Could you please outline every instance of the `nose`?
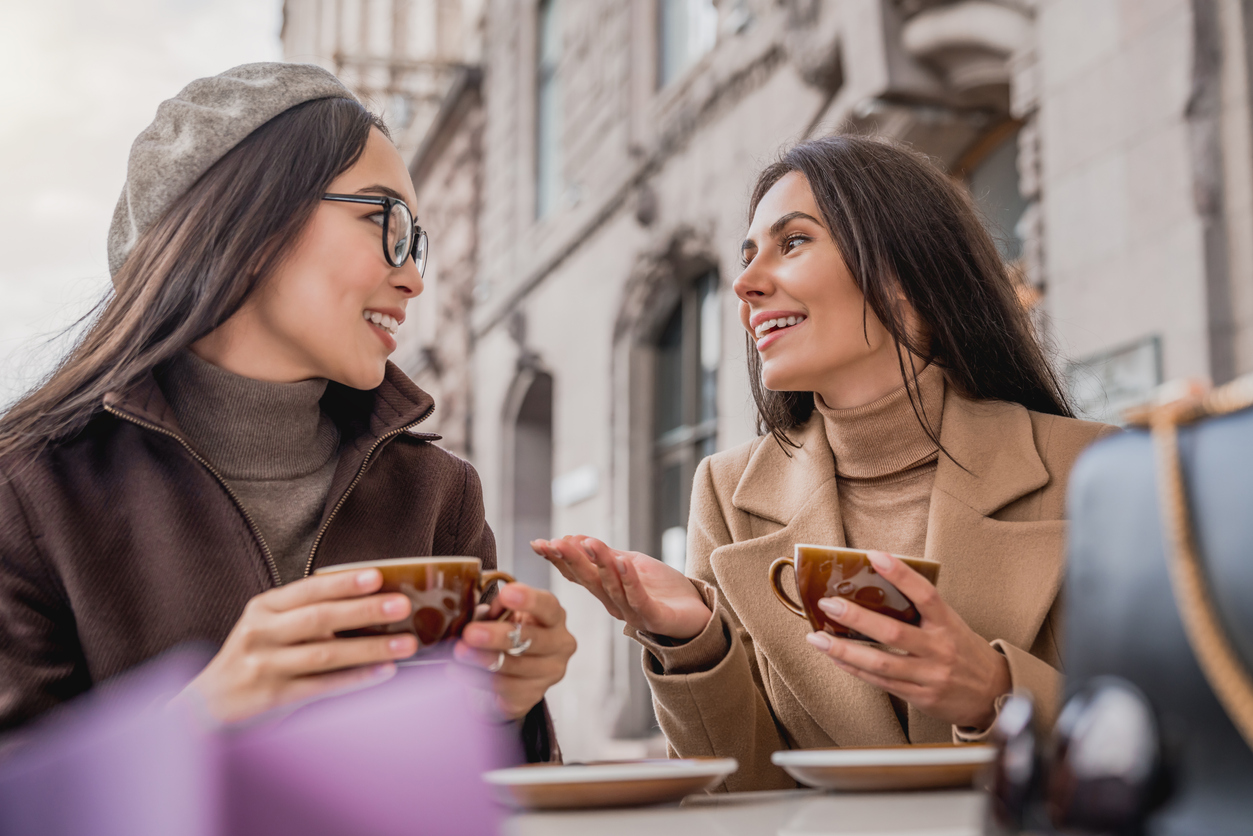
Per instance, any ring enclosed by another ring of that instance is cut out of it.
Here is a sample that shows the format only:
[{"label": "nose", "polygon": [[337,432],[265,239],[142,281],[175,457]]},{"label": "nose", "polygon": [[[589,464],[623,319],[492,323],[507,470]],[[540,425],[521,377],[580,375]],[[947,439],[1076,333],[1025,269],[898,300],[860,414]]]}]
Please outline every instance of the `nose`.
[{"label": "nose", "polygon": [[392,269],[391,280],[392,286],[403,293],[406,298],[413,298],[423,292],[424,284],[415,262],[411,258],[406,260],[404,266]]},{"label": "nose", "polygon": [[764,259],[759,257],[752,260],[732,284],[732,289],[740,300],[747,303],[767,297],[774,292],[774,283],[772,278],[763,263]]}]

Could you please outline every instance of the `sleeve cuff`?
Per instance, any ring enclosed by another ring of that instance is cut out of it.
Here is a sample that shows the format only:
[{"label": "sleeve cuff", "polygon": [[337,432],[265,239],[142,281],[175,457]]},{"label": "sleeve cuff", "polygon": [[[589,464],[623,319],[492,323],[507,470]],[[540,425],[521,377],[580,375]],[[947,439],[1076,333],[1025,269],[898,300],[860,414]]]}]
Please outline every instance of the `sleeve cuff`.
[{"label": "sleeve cuff", "polygon": [[704,582],[692,579],[692,583],[713,614],[700,634],[685,642],[676,643],[671,639],[627,626],[623,633],[642,645],[652,659],[645,659],[654,672],[665,675],[681,675],[710,670],[725,658],[731,647],[731,643],[724,619],[720,615],[716,589]]},{"label": "sleeve cuff", "polygon": [[995,716],[988,728],[983,730],[953,726],[952,734],[954,743],[972,743],[985,742],[1007,698],[1013,693],[1029,693],[1034,701],[1037,726],[1042,729],[1051,729],[1056,718],[1062,681],[1061,673],[1039,658],[1003,640],[997,639],[991,643],[994,648],[1004,655],[1008,663],[1011,687],[1010,694],[999,695],[994,704]]}]

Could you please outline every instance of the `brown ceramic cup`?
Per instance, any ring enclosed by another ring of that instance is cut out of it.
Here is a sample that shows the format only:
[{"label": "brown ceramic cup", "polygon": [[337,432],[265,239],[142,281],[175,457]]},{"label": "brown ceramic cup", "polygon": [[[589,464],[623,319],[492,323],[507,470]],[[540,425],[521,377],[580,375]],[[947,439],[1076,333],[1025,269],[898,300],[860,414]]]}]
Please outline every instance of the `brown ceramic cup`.
[{"label": "brown ceramic cup", "polygon": [[384,577],[380,593],[403,593],[412,602],[412,613],[409,619],[337,633],[341,638],[409,632],[417,637],[420,651],[459,636],[473,617],[475,606],[485,589],[497,581],[514,582],[514,578],[501,571],[481,571],[481,558],[456,556],[398,558],[342,564],[319,568],[314,574],[319,575],[376,568]]},{"label": "brown ceramic cup", "polygon": [[[915,625],[920,623],[921,617],[916,607],[903,593],[879,574],[870,562],[867,550],[802,544],[796,544],[794,557],[782,557],[773,562],[768,570],[771,589],[787,609],[808,620],[814,632],[825,632],[839,637],[865,641],[875,641],[832,620],[817,606],[821,598],[842,597],[872,611]],[[935,585],[941,565],[935,561],[904,557],[897,558]],[[796,603],[782,588],[782,570],[789,566],[793,568],[801,603]]]}]

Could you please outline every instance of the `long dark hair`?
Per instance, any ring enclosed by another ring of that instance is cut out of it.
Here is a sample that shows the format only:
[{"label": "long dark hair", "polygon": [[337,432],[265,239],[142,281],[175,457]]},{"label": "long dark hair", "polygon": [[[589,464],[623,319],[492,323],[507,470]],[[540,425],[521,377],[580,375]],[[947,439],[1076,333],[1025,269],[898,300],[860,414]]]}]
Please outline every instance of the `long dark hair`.
[{"label": "long dark hair", "polygon": [[88,316],[90,325],[45,381],[28,392],[0,418],[0,458],[36,454],[48,444],[78,433],[101,408],[105,393],[128,390],[160,364],[225,322],[288,254],[332,180],[359,160],[372,127],[387,132],[382,122],[353,99],[329,97],[297,105],[263,124],[217,162],[141,236],[114,278],[114,288]]},{"label": "long dark hair", "polygon": [[[948,384],[968,399],[1013,401],[1035,411],[1070,417],[1072,412],[1064,392],[1045,355],[1007,269],[966,190],[923,155],[886,140],[853,136],[830,136],[796,144],[760,174],[753,190],[749,208],[750,221],[764,195],[786,174],[797,171],[806,178],[826,226],[863,293],[865,302],[896,341],[903,383],[924,431],[939,443],[916,395],[913,366],[905,362],[908,352],[940,366]],[[787,432],[807,422],[815,408],[813,392],[768,391],[762,381],[762,364],[751,335],[746,335],[750,386],[758,411],[759,432],[770,432],[779,443],[795,447]],[[921,334],[908,334],[900,298],[916,313],[922,324]]]}]

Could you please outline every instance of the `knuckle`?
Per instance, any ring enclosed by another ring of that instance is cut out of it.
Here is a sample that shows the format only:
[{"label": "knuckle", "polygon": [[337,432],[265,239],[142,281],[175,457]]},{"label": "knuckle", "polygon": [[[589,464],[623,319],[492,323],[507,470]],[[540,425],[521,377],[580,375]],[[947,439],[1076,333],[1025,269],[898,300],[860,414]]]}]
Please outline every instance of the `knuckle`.
[{"label": "knuckle", "polygon": [[313,666],[320,668],[329,667],[333,660],[333,653],[329,647],[323,645],[312,648],[310,652],[310,661]]},{"label": "knuckle", "polygon": [[245,655],[240,662],[241,670],[246,681],[256,683],[265,682],[269,670],[268,659],[263,654],[250,653]]},{"label": "knuckle", "polygon": [[256,624],[251,620],[242,620],[236,628],[235,633],[238,641],[243,648],[248,649],[255,647],[260,644],[261,632]]},{"label": "knuckle", "polygon": [[327,632],[327,613],[324,607],[320,606],[305,607],[301,612],[300,625],[303,633],[307,635],[315,635]]}]

